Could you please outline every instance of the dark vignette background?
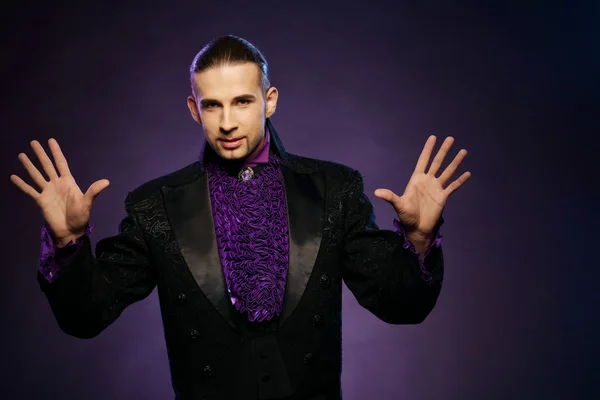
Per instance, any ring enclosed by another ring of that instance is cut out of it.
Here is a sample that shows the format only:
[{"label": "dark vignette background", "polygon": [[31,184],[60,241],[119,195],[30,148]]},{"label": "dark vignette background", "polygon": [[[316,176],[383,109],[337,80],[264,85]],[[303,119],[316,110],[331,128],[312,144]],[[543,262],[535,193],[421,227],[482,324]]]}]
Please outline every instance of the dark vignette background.
[{"label": "dark vignette background", "polygon": [[113,183],[98,200],[93,211],[94,241],[116,232],[126,192],[145,181],[193,162],[199,151],[203,134],[190,118],[184,102],[189,92],[187,69],[194,55],[207,40],[226,33],[241,35],[260,47],[272,67],[272,81],[282,93],[274,122],[290,152],[346,163],[362,171],[381,226],[390,229],[393,210],[371,194],[380,185],[402,191],[428,134],[456,137],[456,150],[464,146],[470,153],[464,166],[473,172],[472,180],[449,201],[444,229],[447,275],[440,301],[431,316],[420,326],[390,326],[379,321],[359,307],[347,289],[344,294],[344,399],[600,399],[598,291],[598,211],[593,193],[598,183],[599,83],[600,2],[584,2],[376,2],[196,2],[25,2],[5,4],[0,27],[2,95],[1,142],[3,278],[1,282],[1,399],[169,399],[172,395],[156,294],[126,310],[120,319],[100,336],[89,341],[70,338],[59,330],[35,280],[41,219],[34,204],[8,181],[10,173],[24,174],[16,155],[29,150],[29,140],[55,137],[63,147],[78,182],[85,188],[96,179],[107,177]]}]

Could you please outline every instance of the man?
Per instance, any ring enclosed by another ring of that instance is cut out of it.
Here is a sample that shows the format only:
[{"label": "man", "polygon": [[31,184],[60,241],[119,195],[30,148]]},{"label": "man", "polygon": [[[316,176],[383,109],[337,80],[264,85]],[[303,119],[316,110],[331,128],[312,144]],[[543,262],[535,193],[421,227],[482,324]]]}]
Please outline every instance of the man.
[{"label": "man", "polygon": [[88,220],[95,197],[110,184],[105,179],[94,182],[84,194],[76,184],[56,140],[48,140],[56,168],[37,140],[31,145],[48,177],[44,177],[24,153],[18,156],[40,192],[13,174],[11,180],[38,203],[46,222],[42,232],[44,246],[38,279],[61,329],[72,337],[93,338],[113,323],[127,306],[148,296],[157,286],[176,400],[231,399],[239,400],[280,399],[340,400],[342,281],[346,284],[361,305],[389,324],[416,324],[422,322],[434,307],[442,285],[441,214],[449,196],[471,176],[468,171],[450,184],[450,179],[467,153],[463,149],[441,174],[437,172],[454,139],[448,137],[427,169],[436,138],[429,137],[402,197],[385,188],[374,193],[391,204],[398,214],[394,232],[377,228],[371,203],[364,192],[360,173],[344,165],[297,156],[286,152],[270,119],[275,112],[279,91],[269,83],[266,60],[252,44],[231,35],[213,40],[198,53],[191,66],[192,94],[187,101],[192,117],[202,126],[206,140],[202,158],[178,171],[143,184],[126,195],[126,213],[117,235],[99,241],[93,254],[89,236],[93,227]]}]

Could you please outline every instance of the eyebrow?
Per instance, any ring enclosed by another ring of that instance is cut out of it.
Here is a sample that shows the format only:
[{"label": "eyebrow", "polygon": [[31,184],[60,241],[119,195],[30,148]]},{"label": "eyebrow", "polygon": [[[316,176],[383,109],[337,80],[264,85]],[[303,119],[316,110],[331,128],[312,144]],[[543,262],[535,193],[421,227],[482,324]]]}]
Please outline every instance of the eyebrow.
[{"label": "eyebrow", "polygon": [[[234,97],[233,101],[246,100],[255,100],[256,96],[252,94],[243,94],[238,96]],[[200,103],[202,106],[206,106],[206,105],[215,103],[220,104],[221,102],[215,99],[206,98],[201,100]]]}]

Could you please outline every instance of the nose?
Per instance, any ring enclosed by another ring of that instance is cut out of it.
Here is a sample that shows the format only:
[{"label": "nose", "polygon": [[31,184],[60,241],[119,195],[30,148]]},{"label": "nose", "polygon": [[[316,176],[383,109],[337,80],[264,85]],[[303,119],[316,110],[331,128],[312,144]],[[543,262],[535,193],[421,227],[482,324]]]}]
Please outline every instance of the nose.
[{"label": "nose", "polygon": [[230,108],[224,108],[222,115],[222,117],[220,123],[220,129],[222,133],[227,134],[233,131],[237,127],[237,123],[232,112]]}]

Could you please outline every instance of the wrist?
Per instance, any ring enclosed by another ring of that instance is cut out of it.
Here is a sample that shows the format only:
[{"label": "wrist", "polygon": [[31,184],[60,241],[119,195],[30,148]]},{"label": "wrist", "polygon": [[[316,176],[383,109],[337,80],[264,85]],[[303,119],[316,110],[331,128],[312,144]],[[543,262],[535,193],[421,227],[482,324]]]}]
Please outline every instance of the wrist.
[{"label": "wrist", "polygon": [[406,233],[406,238],[412,243],[416,250],[420,252],[423,251],[430,246],[433,241],[433,234],[426,234],[419,232],[414,231]]},{"label": "wrist", "polygon": [[71,243],[75,243],[74,242],[86,233],[84,232],[79,233],[81,234],[72,234],[64,237],[58,238],[56,238],[55,243],[55,245],[59,248],[65,247]]}]

